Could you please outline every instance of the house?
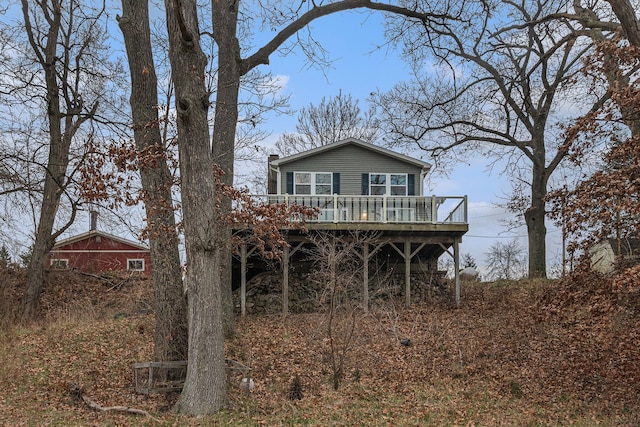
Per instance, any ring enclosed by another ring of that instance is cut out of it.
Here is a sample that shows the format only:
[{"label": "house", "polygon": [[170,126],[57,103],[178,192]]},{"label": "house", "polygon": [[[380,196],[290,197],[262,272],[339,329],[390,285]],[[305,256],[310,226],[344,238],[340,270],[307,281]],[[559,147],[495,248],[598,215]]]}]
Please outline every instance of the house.
[{"label": "house", "polygon": [[152,269],[149,248],[145,245],[100,231],[95,228],[96,217],[92,215],[90,231],[57,242],[49,253],[49,269],[75,269],[89,273],[94,273],[108,271],[124,271],[139,272],[145,274],[151,274]]},{"label": "house", "polygon": [[640,260],[640,239],[634,238],[623,238],[619,239],[613,238],[609,238],[593,245],[589,250],[589,255],[591,262],[591,268],[596,271],[603,273],[608,273],[612,271],[621,260],[628,264],[637,264]]},{"label": "house", "polygon": [[[369,261],[375,257],[399,260],[405,279],[405,297],[408,305],[411,297],[410,274],[417,269],[437,269],[437,260],[445,251],[454,257],[457,273],[459,257],[458,245],[468,229],[466,196],[440,196],[424,194],[424,180],[431,167],[428,163],[357,139],[347,139],[282,158],[273,155],[268,158],[268,194],[260,197],[267,203],[296,204],[316,208],[319,214],[306,222],[307,234],[296,230],[287,230],[286,237],[291,247],[286,248],[282,262],[283,274],[283,312],[287,312],[288,271],[290,258],[304,246],[310,244],[309,234],[325,231],[339,236],[355,231],[376,232],[377,240],[367,244],[359,256],[364,262],[363,297],[368,304],[368,283]],[[247,247],[242,252],[242,271],[245,272]],[[456,301],[459,302],[459,278],[456,273]]]}]

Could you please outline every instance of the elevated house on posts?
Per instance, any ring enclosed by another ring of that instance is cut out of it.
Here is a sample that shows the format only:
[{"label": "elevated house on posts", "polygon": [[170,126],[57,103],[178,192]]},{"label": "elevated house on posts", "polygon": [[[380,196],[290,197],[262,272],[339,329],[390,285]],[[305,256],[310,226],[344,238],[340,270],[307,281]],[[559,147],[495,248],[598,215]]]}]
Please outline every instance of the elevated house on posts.
[{"label": "elevated house on posts", "polygon": [[[369,296],[369,262],[375,257],[393,258],[404,275],[404,292],[407,305],[411,300],[411,271],[437,270],[437,260],[446,251],[455,259],[455,272],[459,270],[459,245],[463,235],[468,231],[467,196],[425,195],[423,182],[431,166],[420,160],[356,139],[347,139],[286,157],[268,156],[268,194],[260,197],[269,203],[296,204],[316,208],[318,215],[306,222],[306,232],[293,229],[287,230],[286,238],[290,246],[285,249],[282,261],[283,287],[283,313],[288,311],[289,265],[294,256],[305,245],[312,244],[312,233],[325,232],[347,237],[355,232],[371,232],[375,237],[366,244],[358,255],[363,265],[362,295],[366,307]],[[241,266],[241,312],[245,313],[245,301],[247,257],[253,249],[244,246],[239,257]],[[459,303],[459,279],[456,274],[456,302]]]}]

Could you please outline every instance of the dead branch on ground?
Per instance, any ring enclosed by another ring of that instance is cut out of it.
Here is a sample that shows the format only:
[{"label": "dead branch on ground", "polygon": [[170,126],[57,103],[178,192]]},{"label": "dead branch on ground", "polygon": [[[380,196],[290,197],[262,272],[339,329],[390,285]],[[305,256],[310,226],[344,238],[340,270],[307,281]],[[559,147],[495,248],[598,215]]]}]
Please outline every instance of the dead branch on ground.
[{"label": "dead branch on ground", "polygon": [[103,412],[113,411],[129,413],[139,415],[143,415],[157,422],[161,422],[162,421],[154,417],[146,411],[139,409],[122,406],[115,406],[105,407],[92,400],[88,395],[86,395],[82,387],[78,384],[74,382],[70,384],[70,394],[83,402],[92,409]]}]

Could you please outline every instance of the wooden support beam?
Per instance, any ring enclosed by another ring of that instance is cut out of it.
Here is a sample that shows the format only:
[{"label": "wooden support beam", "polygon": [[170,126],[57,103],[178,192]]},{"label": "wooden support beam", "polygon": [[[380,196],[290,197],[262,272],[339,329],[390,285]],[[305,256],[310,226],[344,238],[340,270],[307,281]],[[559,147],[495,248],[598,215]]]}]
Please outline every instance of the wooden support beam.
[{"label": "wooden support beam", "polygon": [[247,268],[247,262],[248,258],[251,254],[257,250],[257,247],[252,247],[249,251],[247,248],[247,244],[244,240],[241,244],[241,252],[240,256],[241,266],[241,315],[244,317],[246,314],[246,288],[247,282],[246,278]]},{"label": "wooden support beam", "polygon": [[438,243],[441,248],[453,258],[455,256],[449,250],[449,248],[442,243]]},{"label": "wooden support beam", "polygon": [[[375,244],[369,242],[365,242],[363,246],[363,252],[361,255],[355,248],[354,253],[359,259],[363,261],[363,303],[365,311],[368,311],[369,303],[369,261],[381,247],[388,243],[386,241]],[[369,249],[372,244],[373,246],[373,250]]]},{"label": "wooden support beam", "polygon": [[[425,246],[426,246],[427,243],[424,242],[420,244],[417,249],[410,253],[410,259],[411,259]],[[410,247],[411,244],[411,241],[408,241]]]},{"label": "wooden support beam", "polygon": [[283,280],[282,303],[282,312],[285,317],[288,313],[288,305],[289,299],[288,295],[289,287],[289,273],[290,257],[294,254],[304,245],[305,241],[301,241],[291,249],[288,245],[285,245],[283,252],[283,259],[282,263],[283,269]]},{"label": "wooden support beam", "polygon": [[460,263],[459,248],[459,239],[455,239],[453,247],[454,251],[454,261],[455,283],[455,295],[456,307],[459,308],[460,306],[460,282],[459,267]]},{"label": "wooden support beam", "polygon": [[285,244],[283,254],[283,279],[282,302],[282,313],[285,317],[288,313],[288,298],[289,276],[289,261],[290,253],[289,246]]},{"label": "wooden support beam", "polygon": [[365,312],[368,312],[369,302],[369,243],[365,241],[363,249],[363,282],[364,287],[363,292],[363,303]]},{"label": "wooden support beam", "polygon": [[405,292],[406,306],[409,307],[411,303],[411,290],[410,281],[411,259],[411,245],[410,241],[406,240],[404,244],[405,273]]},{"label": "wooden support beam", "polygon": [[246,242],[242,242],[241,247],[241,315],[242,317],[246,316],[246,290],[247,256],[247,246]]}]

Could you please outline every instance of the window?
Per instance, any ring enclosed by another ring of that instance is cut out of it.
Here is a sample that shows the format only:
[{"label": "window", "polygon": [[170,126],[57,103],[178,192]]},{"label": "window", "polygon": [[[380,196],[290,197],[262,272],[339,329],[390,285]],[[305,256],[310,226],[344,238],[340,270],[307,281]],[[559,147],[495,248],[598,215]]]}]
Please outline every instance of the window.
[{"label": "window", "polygon": [[301,173],[295,172],[295,183],[294,194],[298,194],[307,195],[311,194],[311,181],[312,173]]},{"label": "window", "polygon": [[318,172],[295,172],[294,177],[294,194],[299,195],[330,195],[332,192],[332,173]]},{"label": "window", "polygon": [[382,195],[386,194],[386,186],[387,178],[386,174],[370,174],[370,195]]},{"label": "window", "polygon": [[407,174],[375,174],[373,173],[369,175],[369,195],[376,195],[406,196],[408,194],[407,189]]},{"label": "window", "polygon": [[393,196],[407,196],[407,174],[390,174],[390,194]]},{"label": "window", "polygon": [[68,259],[51,259],[50,264],[51,268],[54,269],[68,269]]},{"label": "window", "polygon": [[330,195],[332,188],[332,173],[315,173],[315,195]]},{"label": "window", "polygon": [[128,259],[127,262],[127,270],[134,271],[144,271],[145,263],[144,259]]}]

